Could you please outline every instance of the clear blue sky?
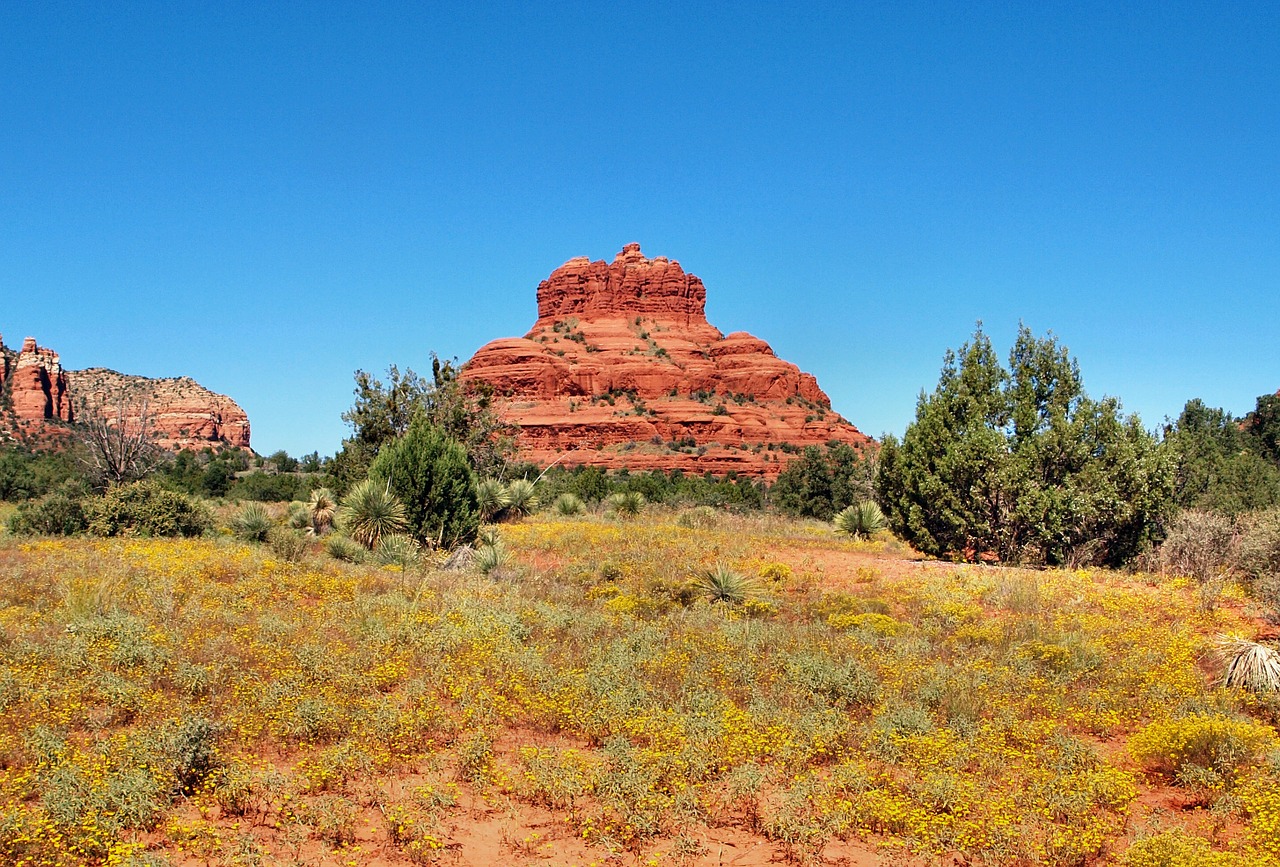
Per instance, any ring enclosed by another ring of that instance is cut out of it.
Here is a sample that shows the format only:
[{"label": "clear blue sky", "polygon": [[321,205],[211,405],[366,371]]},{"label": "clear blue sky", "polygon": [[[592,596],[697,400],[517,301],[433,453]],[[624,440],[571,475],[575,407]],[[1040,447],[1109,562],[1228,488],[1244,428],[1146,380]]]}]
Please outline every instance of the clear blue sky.
[{"label": "clear blue sky", "polygon": [[708,284],[708,318],[724,331],[749,330],[818,378],[839,411],[871,435],[904,430],[920,390],[935,385],[944,349],[962,344],[979,318],[1003,352],[1023,319],[1037,334],[1052,329],[1079,359],[1089,393],[1117,395],[1152,428],[1194,396],[1241,414],[1280,384],[1280,7],[1277,3],[1019,4],[692,3],[632,4],[23,3],[0,3],[0,332],[11,346],[29,334],[59,351],[70,368],[100,365],[148,376],[189,375],[247,408],[257,451],[334,452],[344,433],[355,368],[430,367],[429,351],[465,359],[490,338],[523,334],[535,319],[535,285],[568,257],[611,258],[627,241],[678,260]]}]

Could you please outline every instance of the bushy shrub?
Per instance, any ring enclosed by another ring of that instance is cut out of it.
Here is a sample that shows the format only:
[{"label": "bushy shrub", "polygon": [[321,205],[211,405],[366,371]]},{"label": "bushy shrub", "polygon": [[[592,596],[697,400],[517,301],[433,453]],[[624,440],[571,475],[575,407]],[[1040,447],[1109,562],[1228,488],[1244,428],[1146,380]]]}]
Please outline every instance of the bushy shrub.
[{"label": "bushy shrub", "polygon": [[475,478],[464,447],[421,417],[412,423],[403,437],[382,449],[370,468],[370,476],[385,482],[404,505],[408,532],[425,544],[450,547],[473,540],[480,523]]},{"label": "bushy shrub", "polygon": [[1187,510],[1177,514],[1158,553],[1161,565],[1171,572],[1205,582],[1230,568],[1236,546],[1236,530],[1230,518],[1213,512]]},{"label": "bushy shrub", "polygon": [[1136,732],[1129,741],[1129,751],[1145,770],[1169,777],[1180,775],[1197,768],[1228,776],[1276,745],[1276,734],[1270,727],[1253,721],[1217,714],[1196,714],[1188,716],[1157,721]]},{"label": "bushy shrub", "polygon": [[88,527],[80,495],[63,490],[52,493],[37,500],[23,503],[9,519],[9,530],[16,535],[73,535],[84,531]]},{"label": "bushy shrub", "polygon": [[698,506],[682,511],[678,516],[676,522],[678,526],[688,529],[707,529],[714,528],[718,522],[718,515],[714,508],[707,506]]},{"label": "bushy shrub", "polygon": [[267,543],[274,556],[285,562],[298,562],[303,558],[307,550],[307,537],[298,530],[282,527],[272,527],[267,536]]},{"label": "bushy shrub", "polygon": [[1121,867],[1227,867],[1240,863],[1227,854],[1214,852],[1207,841],[1191,836],[1178,827],[1154,835],[1138,839],[1124,852],[1119,861]]},{"label": "bushy shrub", "polygon": [[1245,514],[1239,518],[1238,527],[1240,535],[1237,560],[1240,571],[1249,581],[1256,582],[1280,574],[1280,508]]},{"label": "bushy shrub", "polygon": [[185,495],[163,489],[157,483],[142,481],[110,488],[103,496],[87,499],[84,503],[88,532],[105,537],[124,535],[151,536],[198,536],[212,526],[212,517],[202,504]]},{"label": "bushy shrub", "polygon": [[308,480],[301,476],[287,473],[273,473],[255,472],[239,478],[230,486],[229,495],[235,499],[265,502],[287,502],[307,497]]}]

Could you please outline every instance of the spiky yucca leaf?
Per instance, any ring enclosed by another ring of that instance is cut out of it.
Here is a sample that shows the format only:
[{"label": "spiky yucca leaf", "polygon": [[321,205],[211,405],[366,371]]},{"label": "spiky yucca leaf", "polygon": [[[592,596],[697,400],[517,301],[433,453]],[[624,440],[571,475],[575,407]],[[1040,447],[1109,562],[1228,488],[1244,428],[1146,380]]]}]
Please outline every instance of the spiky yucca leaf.
[{"label": "spiky yucca leaf", "polygon": [[329,488],[321,487],[313,491],[307,505],[310,515],[311,528],[314,534],[318,536],[323,534],[333,527],[337,514],[337,499]]},{"label": "spiky yucca leaf", "polygon": [[523,517],[532,513],[538,508],[538,500],[536,495],[534,482],[525,479],[515,479],[506,486],[506,494],[508,499],[507,512],[514,517]]},{"label": "spiky yucca leaf", "polygon": [[500,543],[500,536],[496,526],[483,526],[477,531],[476,543],[477,547],[488,546],[492,546]]},{"label": "spiky yucca leaf", "polygon": [[492,544],[483,545],[477,549],[471,562],[482,574],[496,577],[502,572],[510,561],[510,554],[499,539]]},{"label": "spiky yucca leaf", "polygon": [[834,523],[837,529],[856,539],[869,538],[886,527],[887,523],[882,511],[874,501],[864,500],[848,507],[835,516]]},{"label": "spiky yucca leaf", "polygon": [[348,537],[341,535],[331,535],[325,543],[325,550],[332,557],[343,562],[359,562],[364,559],[366,552],[363,546]]},{"label": "spiky yucca leaf", "polygon": [[369,550],[374,550],[379,540],[385,535],[404,531],[409,527],[404,507],[390,490],[389,485],[368,478],[354,486],[344,499],[340,514],[343,527],[350,537]]},{"label": "spiky yucca leaf", "polygon": [[418,563],[421,555],[421,547],[418,542],[406,534],[400,533],[392,533],[384,536],[379,540],[374,556],[377,563],[384,566],[394,565],[405,569],[409,569]]},{"label": "spiky yucca leaf", "polygon": [[511,501],[508,492],[501,482],[495,479],[486,478],[479,481],[476,486],[477,500],[478,507],[483,521],[489,521],[509,506]]},{"label": "spiky yucca leaf", "polygon": [[1267,693],[1280,691],[1280,651],[1259,643],[1227,635],[1219,635],[1215,643],[1217,651],[1224,665],[1223,686],[1238,687],[1254,693]]},{"label": "spiky yucca leaf", "polygon": [[756,589],[756,582],[751,578],[735,571],[722,564],[717,564],[714,568],[700,575],[696,582],[703,595],[712,603],[739,605],[746,601],[747,597]]},{"label": "spiky yucca leaf", "polygon": [[585,505],[580,497],[570,492],[566,492],[561,494],[555,501],[553,505],[556,513],[562,516],[574,516],[582,514],[585,510]]},{"label": "spiky yucca leaf", "polygon": [[646,502],[643,494],[637,491],[627,491],[613,494],[609,496],[608,501],[609,506],[616,515],[623,517],[634,517],[642,512]]},{"label": "spiky yucca leaf", "polygon": [[238,537],[247,541],[262,542],[266,540],[274,522],[263,503],[251,502],[242,507],[231,520],[230,525],[232,530]]},{"label": "spiky yucca leaf", "polygon": [[285,523],[290,529],[297,530],[306,530],[310,528],[311,524],[310,513],[307,505],[301,502],[291,502],[287,508]]}]

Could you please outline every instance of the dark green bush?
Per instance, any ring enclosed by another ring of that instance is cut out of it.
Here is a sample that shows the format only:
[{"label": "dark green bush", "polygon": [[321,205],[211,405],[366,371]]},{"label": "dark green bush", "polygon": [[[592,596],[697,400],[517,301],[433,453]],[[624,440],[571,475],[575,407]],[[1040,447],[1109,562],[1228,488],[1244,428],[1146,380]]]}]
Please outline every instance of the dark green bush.
[{"label": "dark green bush", "polygon": [[212,526],[212,517],[202,504],[185,495],[167,490],[152,482],[136,482],[109,489],[103,496],[87,499],[83,504],[89,532],[101,536],[135,535],[140,536],[197,536]]},{"label": "dark green bush", "polygon": [[74,489],[65,489],[50,494],[37,500],[23,503],[9,519],[9,530],[16,535],[72,535],[83,532],[88,526],[82,503],[82,495]]},{"label": "dark green bush", "polygon": [[476,481],[464,447],[422,417],[411,424],[404,436],[382,449],[370,468],[370,476],[386,482],[404,505],[412,535],[427,544],[451,547],[473,540],[481,522],[476,493]]}]

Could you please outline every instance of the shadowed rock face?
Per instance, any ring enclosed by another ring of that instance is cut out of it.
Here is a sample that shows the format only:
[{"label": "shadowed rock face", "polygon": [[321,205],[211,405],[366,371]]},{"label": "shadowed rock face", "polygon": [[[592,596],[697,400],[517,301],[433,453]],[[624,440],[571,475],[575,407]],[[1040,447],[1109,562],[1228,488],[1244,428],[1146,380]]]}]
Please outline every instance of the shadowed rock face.
[{"label": "shadowed rock face", "polygon": [[59,436],[66,431],[58,423],[75,421],[73,405],[89,401],[103,406],[108,417],[118,412],[120,393],[128,394],[126,413],[145,395],[157,443],[167,449],[215,447],[250,447],[250,426],[246,414],[233,400],[204,388],[189,378],[148,379],[99,368],[76,371],[64,370],[57,352],[37,345],[33,337],[27,337],[18,353],[7,348],[0,337],[0,392],[8,397],[8,406],[0,423],[1,430],[39,439]]},{"label": "shadowed rock face", "polygon": [[837,440],[861,447],[870,439],[830,409],[830,401],[813,376],[778,358],[766,342],[742,331],[725,335],[706,321],[704,283],[665,257],[645,258],[638,244],[629,244],[609,263],[575,257],[557,269],[537,287],[538,319],[527,336],[496,340],[481,348],[461,371],[464,383],[491,386],[504,416],[521,427],[517,441],[523,458],[539,464],[594,465],[610,468],[680,470],[774,478],[801,447]]},{"label": "shadowed rock face", "polygon": [[57,353],[50,349],[37,346],[35,339],[28,336],[10,363],[7,357],[3,384],[9,393],[12,410],[18,418],[41,422],[48,420],[71,421],[73,415],[68,389],[68,380]]}]

